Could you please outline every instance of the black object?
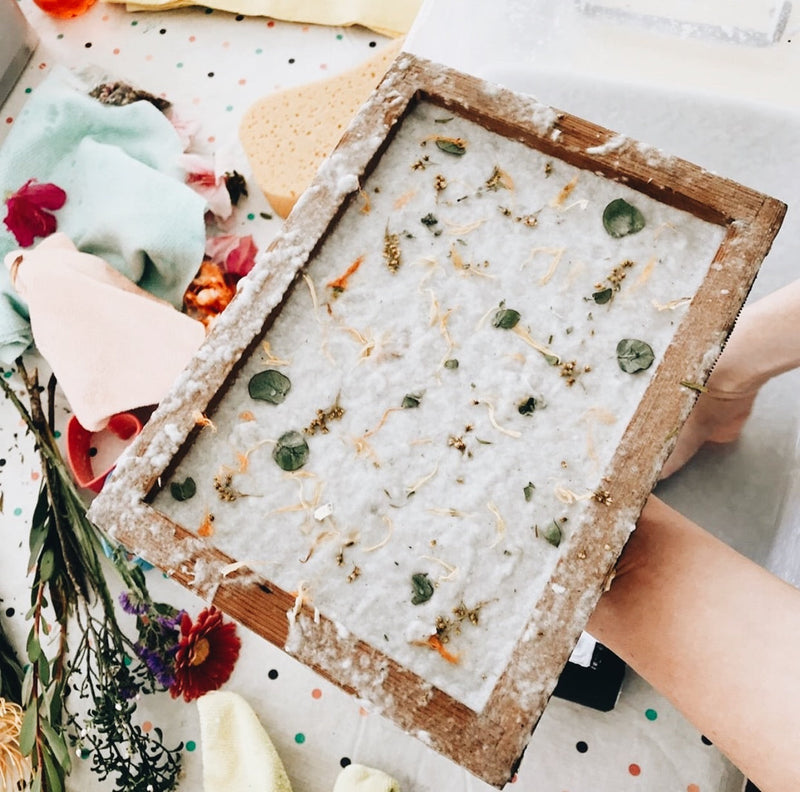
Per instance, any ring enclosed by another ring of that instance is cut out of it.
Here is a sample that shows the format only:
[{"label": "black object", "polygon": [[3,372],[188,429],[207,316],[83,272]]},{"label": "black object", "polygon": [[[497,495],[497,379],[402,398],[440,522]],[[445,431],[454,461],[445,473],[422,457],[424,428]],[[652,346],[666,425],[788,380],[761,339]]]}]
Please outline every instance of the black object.
[{"label": "black object", "polygon": [[626,667],[624,662],[608,648],[599,643],[595,646],[590,665],[586,667],[568,661],[562,672],[553,694],[554,696],[605,712],[614,708],[619,696]]}]

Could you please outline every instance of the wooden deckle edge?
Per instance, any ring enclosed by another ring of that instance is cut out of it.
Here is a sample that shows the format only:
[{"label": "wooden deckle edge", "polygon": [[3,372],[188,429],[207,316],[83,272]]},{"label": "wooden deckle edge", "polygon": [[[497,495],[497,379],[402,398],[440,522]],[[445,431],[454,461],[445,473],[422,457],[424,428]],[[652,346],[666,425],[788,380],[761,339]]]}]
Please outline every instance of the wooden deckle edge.
[{"label": "wooden deckle edge", "polygon": [[[617,137],[608,130],[564,113],[550,112],[531,99],[403,53],[347,131],[337,149],[292,212],[284,228],[241,293],[221,316],[206,344],[152,418],[93,505],[90,515],[131,550],[139,553],[273,643],[286,649],[341,687],[375,702],[383,714],[489,783],[499,787],[509,780],[580,632],[600,594],[697,394],[679,383],[704,381],[734,322],[785,214],[784,204],[677,159]],[[609,503],[593,503],[587,520],[562,547],[564,553],[483,712],[477,713],[433,687],[377,650],[349,635],[330,620],[301,606],[291,635],[287,615],[295,606],[295,597],[242,567],[223,575],[236,561],[155,511],[145,501],[183,445],[191,440],[197,414],[210,409],[232,372],[297,275],[297,262],[304,266],[353,196],[331,188],[337,177],[355,174],[362,181],[391,140],[391,133],[417,98],[432,101],[501,134],[575,165],[620,181],[658,200],[726,228],[726,237],[625,434],[605,478]]]}]

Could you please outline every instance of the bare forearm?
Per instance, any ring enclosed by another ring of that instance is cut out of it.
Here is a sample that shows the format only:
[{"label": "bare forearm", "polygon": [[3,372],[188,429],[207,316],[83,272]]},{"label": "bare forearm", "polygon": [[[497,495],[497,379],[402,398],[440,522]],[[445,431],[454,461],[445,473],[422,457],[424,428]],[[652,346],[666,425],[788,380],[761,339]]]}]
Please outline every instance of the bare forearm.
[{"label": "bare forearm", "polygon": [[765,792],[783,792],[800,788],[800,666],[800,593],[740,555],[652,496],[618,566],[618,574],[590,621],[589,630],[673,702],[676,706]]}]

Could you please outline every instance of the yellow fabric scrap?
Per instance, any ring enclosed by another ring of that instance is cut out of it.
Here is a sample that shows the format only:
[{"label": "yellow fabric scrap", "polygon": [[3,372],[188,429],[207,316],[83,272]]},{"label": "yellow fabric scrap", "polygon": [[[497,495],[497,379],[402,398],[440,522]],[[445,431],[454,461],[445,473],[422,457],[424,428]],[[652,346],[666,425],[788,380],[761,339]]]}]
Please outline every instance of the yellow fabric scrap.
[{"label": "yellow fabric scrap", "polygon": [[396,780],[382,771],[357,764],[350,764],[342,770],[336,780],[333,792],[400,792],[400,786]]},{"label": "yellow fabric scrap", "polygon": [[203,764],[203,787],[206,792],[292,792],[289,780],[280,758],[272,742],[248,703],[237,694],[225,691],[214,691],[206,694],[197,700],[201,731]]},{"label": "yellow fabric scrap", "polygon": [[[361,25],[386,36],[397,37],[407,33],[421,5],[421,0],[212,0],[200,3],[196,0],[138,0],[125,5],[128,11],[168,10],[195,5],[200,5],[232,13],[267,17],[284,21],[335,26]],[[105,0],[109,2],[126,2],[126,0]]]}]

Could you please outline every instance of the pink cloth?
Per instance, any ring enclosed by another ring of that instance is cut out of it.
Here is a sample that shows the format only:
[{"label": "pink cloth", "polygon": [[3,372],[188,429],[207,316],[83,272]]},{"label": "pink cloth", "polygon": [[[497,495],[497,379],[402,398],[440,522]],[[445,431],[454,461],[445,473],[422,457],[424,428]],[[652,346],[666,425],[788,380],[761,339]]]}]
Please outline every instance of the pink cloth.
[{"label": "pink cloth", "polygon": [[35,249],[13,251],[4,258],[15,289],[28,304],[34,341],[39,351],[51,367],[77,419],[88,431],[100,431],[112,414],[159,403],[203,340],[205,333],[203,325],[176,310],[172,306],[141,289],[98,257],[80,252],[65,234],[56,233],[44,239]]}]

